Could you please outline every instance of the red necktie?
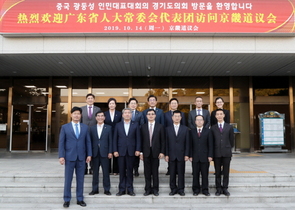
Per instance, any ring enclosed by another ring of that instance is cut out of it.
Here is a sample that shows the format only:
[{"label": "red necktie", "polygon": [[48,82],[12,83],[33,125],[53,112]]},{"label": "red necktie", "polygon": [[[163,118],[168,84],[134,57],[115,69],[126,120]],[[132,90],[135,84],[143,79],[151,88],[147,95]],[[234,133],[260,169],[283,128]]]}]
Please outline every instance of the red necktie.
[{"label": "red necktie", "polygon": [[198,129],[198,135],[200,138],[201,134],[201,129]]}]

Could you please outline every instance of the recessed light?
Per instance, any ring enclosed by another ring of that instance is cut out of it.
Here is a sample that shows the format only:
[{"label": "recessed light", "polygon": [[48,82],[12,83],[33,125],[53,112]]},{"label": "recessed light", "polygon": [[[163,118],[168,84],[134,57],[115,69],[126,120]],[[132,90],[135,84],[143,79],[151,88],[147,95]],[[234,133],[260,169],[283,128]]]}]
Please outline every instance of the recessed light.
[{"label": "recessed light", "polygon": [[196,92],[196,94],[205,94],[205,92]]},{"label": "recessed light", "polygon": [[187,62],[182,61],[181,64],[185,64]]},{"label": "recessed light", "polygon": [[133,71],[128,71],[129,74],[133,73],[131,72]]},{"label": "recessed light", "polygon": [[130,93],[126,92],[123,92],[124,95],[128,95]]},{"label": "recessed light", "polygon": [[75,72],[71,71],[69,72],[72,74]]},{"label": "recessed light", "polygon": [[73,95],[77,95],[78,93],[77,92],[73,92]]},{"label": "recessed light", "polygon": [[237,62],[238,65],[242,63],[240,60],[239,62]]},{"label": "recessed light", "polygon": [[36,88],[36,86],[32,85],[25,85],[26,88]]},{"label": "recessed light", "polygon": [[67,88],[67,86],[61,85],[57,85],[54,87],[61,88]]},{"label": "recessed light", "polygon": [[129,64],[129,61],[125,61],[125,64]]},{"label": "recessed light", "polygon": [[181,71],[177,71],[177,73],[181,73]]},{"label": "recessed light", "polygon": [[6,89],[0,89],[0,92],[2,92],[6,91]]},{"label": "recessed light", "polygon": [[226,73],[230,73],[230,71],[226,71]]},{"label": "recessed light", "polygon": [[37,112],[42,112],[40,110],[36,110],[38,111],[34,111]]},{"label": "recessed light", "polygon": [[172,92],[172,94],[177,94],[179,92]]},{"label": "recessed light", "polygon": [[18,72],[14,71],[12,72],[15,74]]},{"label": "recessed light", "polygon": [[61,65],[64,63],[60,61],[57,63]]},{"label": "recessed light", "polygon": [[104,92],[96,92],[96,94],[102,95],[106,93]]}]

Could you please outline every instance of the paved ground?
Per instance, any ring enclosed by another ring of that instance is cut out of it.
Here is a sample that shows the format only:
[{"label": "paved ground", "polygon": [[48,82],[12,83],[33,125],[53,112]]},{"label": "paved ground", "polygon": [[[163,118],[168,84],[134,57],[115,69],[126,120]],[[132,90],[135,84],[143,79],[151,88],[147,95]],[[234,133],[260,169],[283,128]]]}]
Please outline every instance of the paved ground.
[{"label": "paved ground", "polygon": [[[232,159],[231,166],[231,174],[234,176],[238,176],[247,173],[253,173],[258,175],[267,173],[275,175],[295,175],[295,153],[243,153],[239,154],[234,154]],[[63,168],[58,161],[58,155],[56,152],[52,153],[35,152],[26,153],[12,152],[14,153],[7,152],[4,150],[0,150],[0,174],[64,174]],[[160,173],[166,173],[167,163],[162,160],[160,167]],[[189,162],[187,162],[186,173],[191,173],[191,168]],[[211,166],[210,169],[210,173],[213,173],[215,167]],[[141,162],[140,167],[141,174],[143,169],[143,165]]]}]

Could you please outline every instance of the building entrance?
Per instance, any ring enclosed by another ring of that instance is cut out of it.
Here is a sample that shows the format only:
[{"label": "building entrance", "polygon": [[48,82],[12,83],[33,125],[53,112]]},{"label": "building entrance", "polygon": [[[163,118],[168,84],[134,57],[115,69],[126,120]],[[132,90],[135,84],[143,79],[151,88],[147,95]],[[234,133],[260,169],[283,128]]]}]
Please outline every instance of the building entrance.
[{"label": "building entrance", "polygon": [[10,151],[47,151],[47,139],[48,133],[47,118],[48,113],[47,110],[47,105],[31,104],[25,105],[13,105],[12,110],[12,126],[10,142]]}]

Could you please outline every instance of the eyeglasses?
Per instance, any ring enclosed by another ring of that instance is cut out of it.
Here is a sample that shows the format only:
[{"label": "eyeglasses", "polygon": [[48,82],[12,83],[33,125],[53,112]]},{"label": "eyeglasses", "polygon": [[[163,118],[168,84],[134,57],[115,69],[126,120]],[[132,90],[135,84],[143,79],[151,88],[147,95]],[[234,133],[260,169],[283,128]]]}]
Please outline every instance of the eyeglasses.
[{"label": "eyeglasses", "polygon": [[148,114],[146,115],[156,115],[152,113]]}]

